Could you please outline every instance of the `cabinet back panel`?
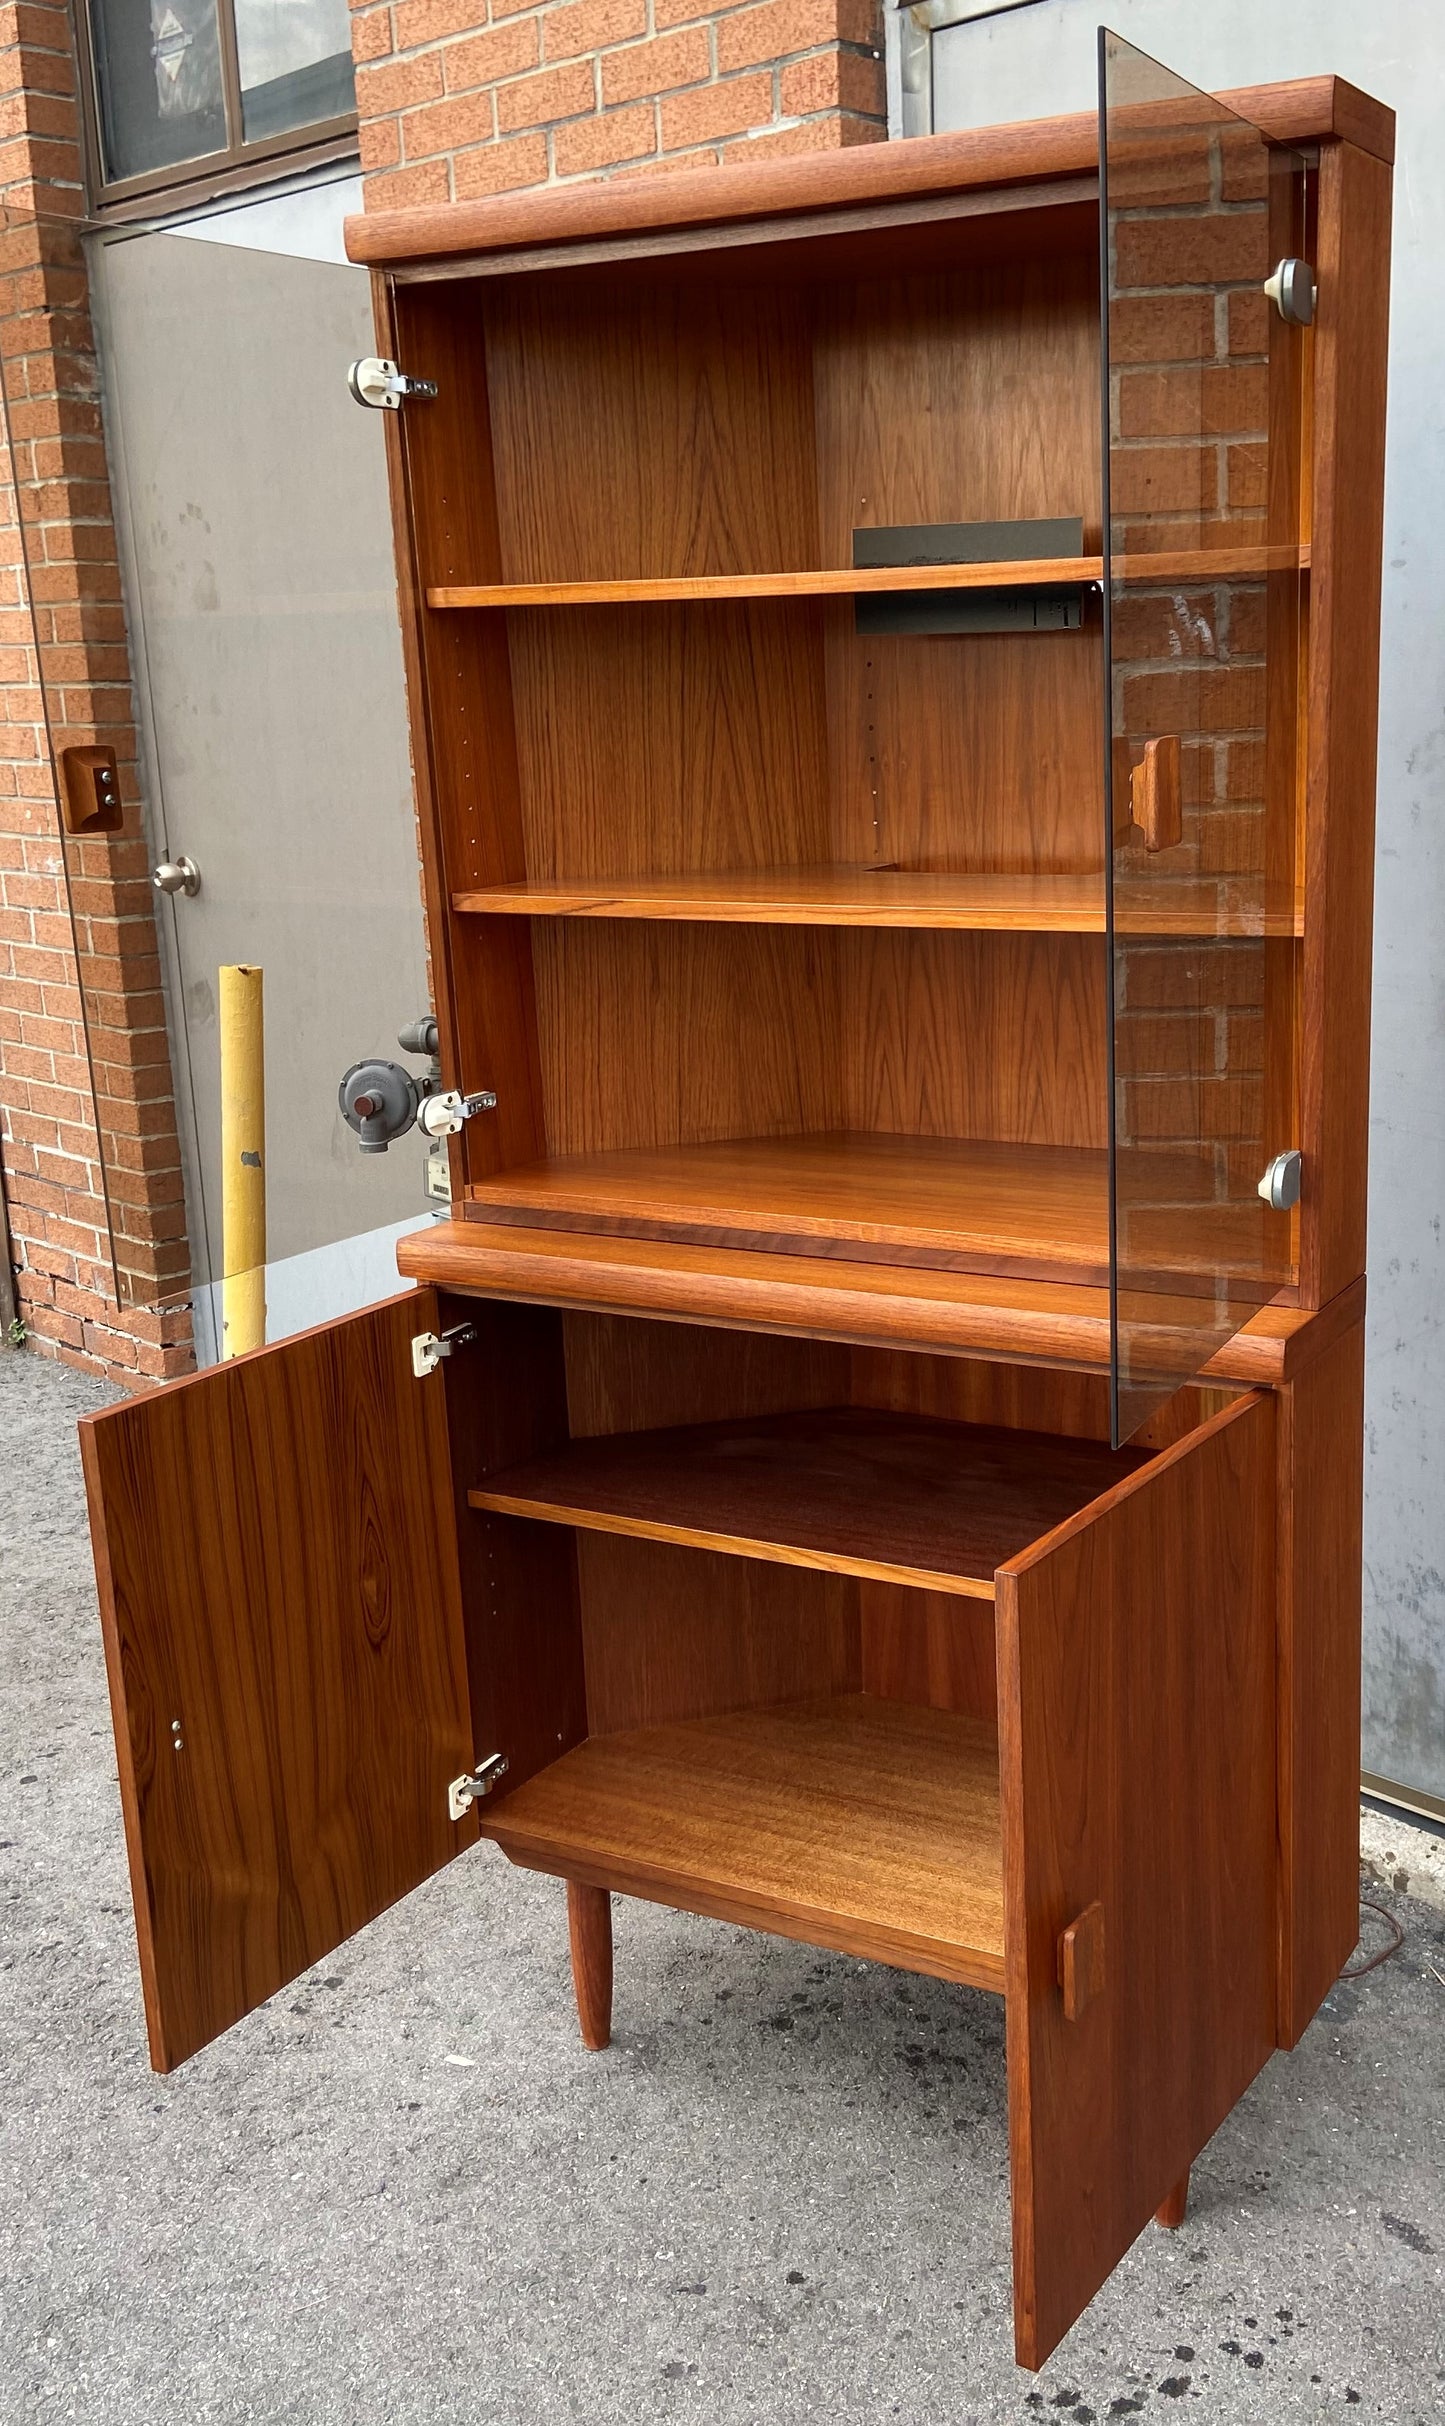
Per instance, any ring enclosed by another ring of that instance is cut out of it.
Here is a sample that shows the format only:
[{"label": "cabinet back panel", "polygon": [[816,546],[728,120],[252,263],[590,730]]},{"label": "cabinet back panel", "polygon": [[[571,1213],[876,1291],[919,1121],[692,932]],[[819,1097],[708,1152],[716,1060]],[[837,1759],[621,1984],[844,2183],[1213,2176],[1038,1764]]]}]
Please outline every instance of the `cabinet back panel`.
[{"label": "cabinet back panel", "polygon": [[538,1012],[548,1151],[554,1155],[830,1130],[844,1126],[836,958],[829,933],[781,928],[536,920],[534,925]]},{"label": "cabinet back panel", "polygon": [[507,615],[528,874],[539,879],[701,872],[820,863],[835,856],[828,828],[828,765],[820,608],[807,602],[525,609]]},{"label": "cabinet back panel", "polygon": [[571,1439],[842,1405],[848,1403],[850,1350],[836,1343],[579,1312],[562,1316],[569,1428]]},{"label": "cabinet back panel", "polygon": [[888,1133],[1092,1147],[1107,1145],[1106,962],[1098,936],[843,930],[833,938],[839,962],[844,1103],[848,1128]]},{"label": "cabinet back panel", "polygon": [[[860,1347],[851,1350],[848,1402],[855,1406],[1103,1442],[1110,1438],[1109,1383],[1105,1374],[1072,1372],[1036,1366]],[[1236,1389],[1186,1385],[1160,1406],[1134,1436],[1131,1446],[1158,1452],[1177,1443],[1239,1395]]]},{"label": "cabinet back panel", "polygon": [[589,1733],[593,1736],[809,1696],[860,1690],[859,1583],[854,1579],[603,1533],[577,1532]]},{"label": "cabinet back panel", "polygon": [[850,563],[854,527],[1082,515],[1086,550],[1097,550],[1100,530],[1098,265],[1096,249],[1005,267],[872,281],[827,290],[817,306],[814,353],[818,454],[818,508],[825,563]]},{"label": "cabinet back panel", "polygon": [[862,1690],[878,1698],[901,1701],[997,1722],[996,1648],[993,1604],[865,1578],[859,1584]]},{"label": "cabinet back panel", "polygon": [[554,1155],[849,1129],[895,1134],[1095,1147],[1106,1143],[1104,952],[1100,937],[537,920],[533,925],[548,1150]]},{"label": "cabinet back panel", "polygon": [[786,287],[743,288],[692,278],[685,283],[661,279],[643,289],[615,280],[505,281],[486,297],[485,312],[504,580],[614,579],[807,569],[819,561],[809,312]]},{"label": "cabinet back panel", "polygon": [[824,622],[830,794],[837,855],[846,862],[922,870],[1089,874],[1103,869],[1102,656],[1096,624],[1071,632],[944,637],[856,636],[850,611],[833,609]]}]

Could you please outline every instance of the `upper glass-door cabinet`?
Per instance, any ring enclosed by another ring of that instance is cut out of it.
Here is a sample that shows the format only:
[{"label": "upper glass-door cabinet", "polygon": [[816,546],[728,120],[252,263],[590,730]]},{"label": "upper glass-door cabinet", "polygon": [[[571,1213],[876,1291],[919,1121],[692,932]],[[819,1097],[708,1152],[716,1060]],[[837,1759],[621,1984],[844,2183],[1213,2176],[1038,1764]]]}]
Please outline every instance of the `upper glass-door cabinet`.
[{"label": "upper glass-door cabinet", "polygon": [[1108,924],[1110,975],[1110,1176],[1113,1426],[1119,1442],[1295,1275],[1295,1024],[1307,518],[1301,471],[1314,284],[1306,267],[1309,190],[1304,162],[1110,33],[1100,31]]}]

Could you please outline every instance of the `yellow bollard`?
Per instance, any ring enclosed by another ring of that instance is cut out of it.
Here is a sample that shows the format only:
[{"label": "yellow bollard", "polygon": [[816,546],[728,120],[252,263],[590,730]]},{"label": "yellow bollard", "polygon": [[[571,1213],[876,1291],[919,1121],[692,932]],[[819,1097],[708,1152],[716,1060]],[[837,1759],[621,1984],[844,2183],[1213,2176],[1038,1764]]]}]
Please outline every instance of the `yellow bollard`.
[{"label": "yellow bollard", "polygon": [[223,1257],[223,1358],[227,1359],[265,1344],[265,1311],[266,1217],[263,973],[259,966],[222,966],[219,971]]}]

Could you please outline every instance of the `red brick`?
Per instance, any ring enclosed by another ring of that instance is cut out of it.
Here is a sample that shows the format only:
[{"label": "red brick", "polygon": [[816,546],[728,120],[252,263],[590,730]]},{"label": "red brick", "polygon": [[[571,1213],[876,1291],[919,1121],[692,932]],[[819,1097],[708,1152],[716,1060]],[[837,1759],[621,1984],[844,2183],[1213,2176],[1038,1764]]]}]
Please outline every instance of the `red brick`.
[{"label": "red brick", "polygon": [[405,114],[401,120],[402,143],[407,160],[429,159],[490,138],[493,133],[493,98],[491,90],[438,101]]},{"label": "red brick", "polygon": [[468,92],[536,66],[541,55],[536,17],[526,17],[486,29],[471,39],[449,43],[442,55],[447,93]]},{"label": "red brick", "polygon": [[442,62],[438,55],[431,53],[418,58],[389,60],[381,64],[359,68],[356,77],[358,112],[364,118],[410,109],[439,97],[443,90]]},{"label": "red brick", "polygon": [[839,40],[861,45],[881,45],[881,28],[873,0],[763,0],[763,4],[728,14],[717,21],[717,48],[719,73],[774,62]]},{"label": "red brick", "polygon": [[386,7],[353,12],[351,20],[351,37],[353,57],[358,65],[378,59],[391,53],[393,46],[391,11]]},{"label": "red brick", "polygon": [[707,79],[712,71],[708,32],[701,26],[631,44],[606,53],[602,59],[602,87],[604,104],[608,105],[656,95]]},{"label": "red brick", "polygon": [[592,59],[547,69],[500,85],[496,91],[497,129],[501,135],[577,117],[596,111],[596,74]]},{"label": "red brick", "polygon": [[557,5],[555,0],[542,12],[543,55],[550,61],[574,58],[644,35],[647,30],[646,0],[568,0],[568,4]]},{"label": "red brick", "polygon": [[701,147],[670,156],[627,164],[613,171],[618,178],[634,179],[684,173],[701,166],[717,166],[722,155],[713,147]]},{"label": "red brick", "polygon": [[396,166],[401,159],[400,122],[394,118],[362,120],[359,129],[359,146],[361,165],[364,171],[375,171]]},{"label": "red brick", "polygon": [[785,115],[809,116],[831,108],[886,113],[886,95],[882,60],[852,51],[829,49],[782,67],[779,79],[780,104]]},{"label": "red brick", "polygon": [[548,173],[546,138],[538,132],[495,143],[458,154],[454,163],[455,188],[459,200],[545,183]]},{"label": "red brick", "polygon": [[662,149],[669,150],[766,126],[774,117],[772,77],[762,73],[734,78],[663,101],[660,106]]},{"label": "red brick", "polygon": [[410,207],[416,204],[443,201],[450,199],[450,183],[446,161],[436,160],[411,165],[402,169],[367,178],[364,187],[364,203],[367,208],[385,209]]},{"label": "red brick", "polygon": [[576,122],[557,131],[553,146],[555,168],[559,176],[592,172],[624,160],[639,158],[656,150],[656,116],[652,104],[632,106]]}]

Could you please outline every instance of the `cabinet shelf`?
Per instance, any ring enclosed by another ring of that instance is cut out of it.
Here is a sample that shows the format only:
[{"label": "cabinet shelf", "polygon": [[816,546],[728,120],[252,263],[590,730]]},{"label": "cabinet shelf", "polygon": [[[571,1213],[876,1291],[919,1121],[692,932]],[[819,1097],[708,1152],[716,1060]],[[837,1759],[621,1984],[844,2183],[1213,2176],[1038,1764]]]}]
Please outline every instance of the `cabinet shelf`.
[{"label": "cabinet shelf", "polygon": [[1018,559],[944,565],[826,569],[604,580],[434,586],[427,590],[427,606],[442,609],[704,602],[712,600],[780,599],[911,592],[1082,587],[1102,580],[1102,557],[1083,556],[1066,558]]},{"label": "cabinet shelf", "polygon": [[1003,1880],[997,1740],[993,1728],[978,1719],[852,1694],[749,1710],[591,1738],[482,1812],[482,1832],[525,1865],[1000,1993],[1003,1987]]},{"label": "cabinet shelf", "polygon": [[946,1261],[955,1267],[1101,1284],[1107,1282],[1109,1258],[1108,1172],[1106,1151],[839,1131],[555,1157],[510,1169],[466,1189],[473,1218],[585,1228],[634,1237],[677,1236],[765,1249],[777,1241],[829,1241],[838,1254],[877,1249],[884,1258]]},{"label": "cabinet shelf", "polygon": [[[964,873],[820,866],[769,870],[530,881],[465,890],[452,896],[455,911],[469,915],[706,923],[1096,934],[1106,931],[1103,881],[1101,875]],[[1247,883],[1146,877],[1116,892],[1115,932],[1141,937],[1298,936],[1303,932],[1302,894],[1296,890],[1261,903]]]},{"label": "cabinet shelf", "polygon": [[[435,610],[751,600],[1000,589],[1068,589],[1100,585],[1105,570],[1102,555],[872,568],[842,568],[601,580],[433,585],[426,590],[426,604]],[[1144,552],[1115,557],[1113,579],[1141,586],[1256,578],[1278,571],[1309,571],[1309,547],[1275,545]]]},{"label": "cabinet shelf", "polygon": [[991,1600],[996,1567],[1145,1462],[1139,1453],[1112,1452],[1094,1443],[846,1407],[583,1439],[490,1476],[467,1495],[473,1508]]}]

